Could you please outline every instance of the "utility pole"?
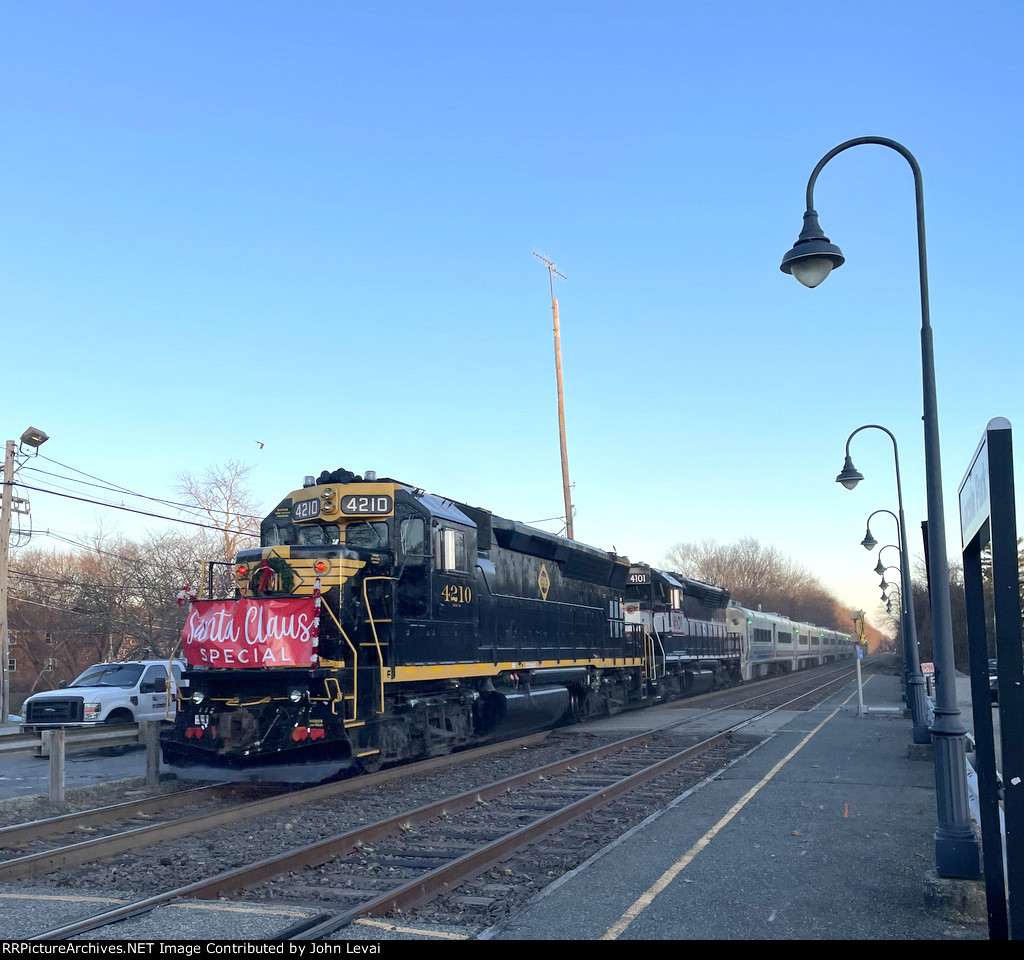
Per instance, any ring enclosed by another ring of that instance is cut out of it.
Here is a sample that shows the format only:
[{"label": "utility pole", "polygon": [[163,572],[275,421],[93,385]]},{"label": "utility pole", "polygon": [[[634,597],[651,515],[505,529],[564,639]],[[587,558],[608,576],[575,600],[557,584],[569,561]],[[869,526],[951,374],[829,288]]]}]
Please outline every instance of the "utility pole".
[{"label": "utility pole", "polygon": [[2,662],[0,662],[0,725],[7,725],[10,714],[10,649],[8,627],[8,576],[15,454],[16,442],[10,439],[6,444],[3,474],[2,503],[0,510],[0,619],[0,635],[2,635]]},{"label": "utility pole", "polygon": [[549,274],[549,283],[552,305],[554,346],[557,389],[557,395],[562,477],[564,498],[566,535],[569,540],[574,539],[573,524],[573,514],[567,454],[567,448],[565,428],[564,399],[561,357],[558,303],[553,291],[553,280],[556,275],[564,281],[566,277],[560,272],[552,261],[535,250],[533,255],[546,264]]},{"label": "utility pole", "polygon": [[[19,513],[28,513],[28,501],[20,499],[16,501],[13,496],[18,441],[8,439],[6,443],[0,504],[0,658],[0,725],[7,725],[10,714],[10,649],[8,623],[8,583],[12,514],[16,508]],[[43,431],[30,427],[21,435],[21,444],[35,449],[38,455],[38,447],[49,438]]]}]

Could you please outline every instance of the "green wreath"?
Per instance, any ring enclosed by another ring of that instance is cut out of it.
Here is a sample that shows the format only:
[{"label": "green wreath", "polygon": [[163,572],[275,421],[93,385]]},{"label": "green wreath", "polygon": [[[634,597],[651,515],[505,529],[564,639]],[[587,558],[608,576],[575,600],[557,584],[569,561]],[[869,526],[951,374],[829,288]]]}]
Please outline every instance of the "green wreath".
[{"label": "green wreath", "polygon": [[[274,571],[277,579],[278,591],[265,591],[268,593],[272,592],[292,594],[295,584],[295,577],[294,572],[286,560],[278,556],[271,556],[262,562]],[[262,576],[261,564],[257,566],[250,580],[250,588],[253,595],[260,594],[259,586]]]}]

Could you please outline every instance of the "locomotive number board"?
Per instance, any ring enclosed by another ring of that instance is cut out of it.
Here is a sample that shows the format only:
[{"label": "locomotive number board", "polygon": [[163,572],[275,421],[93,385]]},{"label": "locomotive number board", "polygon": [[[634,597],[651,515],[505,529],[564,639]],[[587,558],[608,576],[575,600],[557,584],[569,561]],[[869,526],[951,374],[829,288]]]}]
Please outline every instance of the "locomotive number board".
[{"label": "locomotive number board", "polygon": [[394,507],[394,502],[392,496],[385,494],[357,495],[353,494],[347,494],[341,497],[340,504],[341,513],[345,515],[392,515]]},{"label": "locomotive number board", "polygon": [[293,504],[291,517],[293,521],[306,520],[317,517],[320,513],[320,502],[319,498],[313,498],[300,501]]}]

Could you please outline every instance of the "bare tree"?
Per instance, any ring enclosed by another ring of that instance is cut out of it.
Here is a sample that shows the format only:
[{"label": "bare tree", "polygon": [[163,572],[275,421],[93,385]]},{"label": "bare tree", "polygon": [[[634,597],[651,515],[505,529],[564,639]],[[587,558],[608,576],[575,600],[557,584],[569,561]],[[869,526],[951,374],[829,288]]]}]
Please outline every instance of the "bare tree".
[{"label": "bare tree", "polygon": [[258,544],[260,515],[258,505],[248,487],[248,479],[254,467],[229,458],[223,465],[210,466],[200,476],[186,471],[178,474],[178,491],[199,516],[222,532],[223,544],[217,559],[230,562],[238,550]]},{"label": "bare tree", "polygon": [[692,578],[728,588],[734,601],[748,607],[759,607],[802,621],[848,630],[849,623],[840,623],[836,612],[838,601],[813,574],[774,547],[761,545],[756,539],[747,537],[732,544],[722,545],[711,539],[695,543],[679,543],[670,550],[664,561],[667,568]]},{"label": "bare tree", "polygon": [[[947,587],[949,592],[955,668],[965,672],[969,671],[969,647],[967,639],[965,590],[962,566],[952,561],[949,565],[949,579]],[[931,610],[928,578],[923,562],[918,562],[912,584],[914,606],[921,662],[933,661]],[[994,629],[989,629],[990,644],[994,642]],[[994,656],[994,648],[989,646],[989,655]],[[932,585],[930,589],[937,589],[937,585]]]},{"label": "bare tree", "polygon": [[219,536],[202,531],[156,531],[137,541],[99,531],[80,547],[61,550],[19,550],[11,569],[11,628],[16,638],[14,649],[17,666],[13,692],[23,697],[40,687],[55,687],[60,680],[70,681],[90,664],[110,660],[173,656],[180,653],[181,629],[188,611],[177,600],[182,585],[198,585],[203,572],[203,561],[223,547]]}]

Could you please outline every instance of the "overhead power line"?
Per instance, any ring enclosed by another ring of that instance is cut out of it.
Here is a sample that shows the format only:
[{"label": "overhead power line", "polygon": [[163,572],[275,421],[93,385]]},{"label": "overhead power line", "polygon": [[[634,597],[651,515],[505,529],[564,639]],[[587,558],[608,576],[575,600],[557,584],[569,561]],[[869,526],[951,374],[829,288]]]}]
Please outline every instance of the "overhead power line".
[{"label": "overhead power line", "polygon": [[[22,469],[57,479],[63,480],[83,486],[93,487],[121,495],[125,495],[195,513],[202,513],[203,508],[194,504],[182,503],[161,498],[142,494],[119,485],[93,476],[40,454],[40,457],[55,465],[90,478],[97,482],[93,483],[27,465]],[[236,514],[243,519],[260,520],[263,518],[252,515]]]},{"label": "overhead power line", "polygon": [[[24,489],[77,501],[102,506],[135,514],[220,532],[224,532],[224,527],[199,522],[155,513],[121,505],[113,504],[89,498],[19,483],[18,486]],[[259,537],[258,531],[239,530],[238,532],[245,536]],[[252,517],[238,515],[240,519],[257,519]]]}]

